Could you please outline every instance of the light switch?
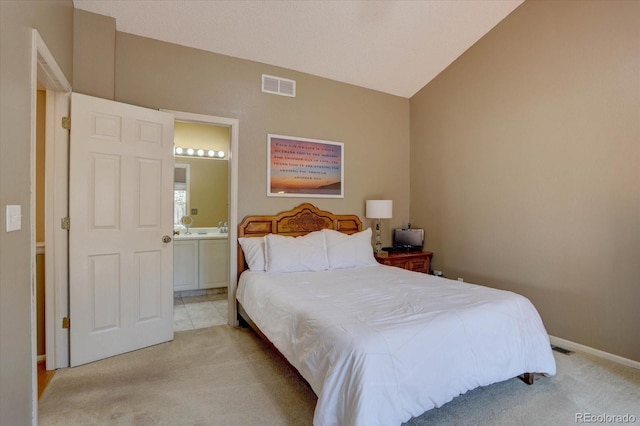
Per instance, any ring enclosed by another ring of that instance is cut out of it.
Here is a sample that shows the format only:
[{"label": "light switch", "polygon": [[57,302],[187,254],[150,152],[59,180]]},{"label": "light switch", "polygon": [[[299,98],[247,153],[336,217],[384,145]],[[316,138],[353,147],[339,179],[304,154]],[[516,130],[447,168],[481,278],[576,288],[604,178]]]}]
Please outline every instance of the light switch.
[{"label": "light switch", "polygon": [[6,232],[17,231],[21,229],[21,205],[6,205]]}]

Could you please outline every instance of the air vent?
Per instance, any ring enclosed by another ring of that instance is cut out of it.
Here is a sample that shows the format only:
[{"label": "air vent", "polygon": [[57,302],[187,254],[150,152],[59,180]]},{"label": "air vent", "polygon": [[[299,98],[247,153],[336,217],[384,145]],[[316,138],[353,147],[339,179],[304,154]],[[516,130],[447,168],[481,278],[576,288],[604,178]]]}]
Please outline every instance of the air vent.
[{"label": "air vent", "polygon": [[296,81],[268,75],[262,74],[262,91],[266,93],[276,94],[282,96],[295,97],[296,95]]},{"label": "air vent", "polygon": [[554,350],[558,352],[567,355],[569,355],[573,352],[571,351],[566,349],[558,346],[552,345],[551,346],[552,350]]}]

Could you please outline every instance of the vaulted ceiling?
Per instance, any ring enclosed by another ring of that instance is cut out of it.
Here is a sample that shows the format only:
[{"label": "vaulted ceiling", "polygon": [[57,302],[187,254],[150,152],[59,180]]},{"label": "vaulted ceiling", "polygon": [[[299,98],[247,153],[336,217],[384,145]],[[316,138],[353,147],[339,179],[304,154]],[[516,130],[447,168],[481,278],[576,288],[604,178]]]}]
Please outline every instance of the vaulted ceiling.
[{"label": "vaulted ceiling", "polygon": [[73,0],[75,8],[115,18],[117,31],[124,32],[307,73],[407,98],[411,97],[524,1],[522,0],[352,0],[117,0]]}]

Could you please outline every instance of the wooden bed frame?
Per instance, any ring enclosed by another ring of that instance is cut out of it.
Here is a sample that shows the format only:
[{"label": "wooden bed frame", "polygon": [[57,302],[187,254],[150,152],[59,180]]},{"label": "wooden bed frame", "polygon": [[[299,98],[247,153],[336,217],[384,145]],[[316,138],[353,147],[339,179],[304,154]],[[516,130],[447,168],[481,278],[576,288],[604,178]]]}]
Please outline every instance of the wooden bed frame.
[{"label": "wooden bed frame", "polygon": [[[246,216],[240,224],[238,231],[238,237],[262,237],[270,233],[286,236],[299,236],[323,229],[332,229],[347,234],[353,234],[362,230],[362,223],[357,215],[337,215],[319,209],[311,203],[304,203],[289,211],[285,211],[273,216]],[[238,310],[238,319],[241,325],[247,325],[263,338],[272,349],[286,361],[286,359],[275,346],[271,343],[250,318],[241,304],[236,301]],[[241,246],[238,242],[238,279],[242,272],[248,269]],[[534,373],[526,373],[518,378],[530,385],[534,383]]]}]

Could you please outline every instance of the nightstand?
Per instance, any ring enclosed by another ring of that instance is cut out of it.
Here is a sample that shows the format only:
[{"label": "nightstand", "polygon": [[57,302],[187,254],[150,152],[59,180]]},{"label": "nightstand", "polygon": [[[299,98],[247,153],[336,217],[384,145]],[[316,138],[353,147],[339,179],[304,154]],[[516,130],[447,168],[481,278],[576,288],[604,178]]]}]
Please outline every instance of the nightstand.
[{"label": "nightstand", "polygon": [[418,251],[408,252],[387,252],[383,251],[378,254],[374,253],[376,260],[380,263],[384,265],[399,267],[405,269],[418,272],[426,273],[430,273],[430,264],[433,253],[431,252]]}]

